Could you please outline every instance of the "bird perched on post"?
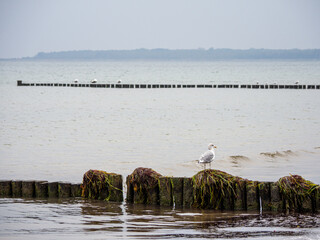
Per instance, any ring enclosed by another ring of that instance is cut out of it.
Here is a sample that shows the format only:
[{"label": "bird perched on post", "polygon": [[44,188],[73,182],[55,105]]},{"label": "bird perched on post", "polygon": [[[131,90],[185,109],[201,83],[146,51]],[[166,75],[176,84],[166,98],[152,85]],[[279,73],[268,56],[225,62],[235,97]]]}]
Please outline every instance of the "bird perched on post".
[{"label": "bird perched on post", "polygon": [[211,142],[208,146],[208,151],[207,151],[201,155],[198,161],[198,164],[204,164],[204,169],[206,169],[206,164],[210,163],[209,164],[211,169],[211,163],[214,159],[215,157],[215,153],[214,148],[216,148],[216,146],[212,143]]}]

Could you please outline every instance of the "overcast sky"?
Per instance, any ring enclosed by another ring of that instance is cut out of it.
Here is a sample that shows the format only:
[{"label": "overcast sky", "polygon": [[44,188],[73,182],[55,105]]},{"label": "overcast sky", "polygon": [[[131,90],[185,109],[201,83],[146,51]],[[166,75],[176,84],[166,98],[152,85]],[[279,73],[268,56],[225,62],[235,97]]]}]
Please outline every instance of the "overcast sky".
[{"label": "overcast sky", "polygon": [[230,48],[239,49],[258,48],[281,49],[302,48],[300,49],[320,48],[320,0],[191,0],[161,0],[157,1],[149,0],[65,0],[0,0],[0,58],[7,58],[33,56],[40,52],[75,50],[95,50],[153,48],[185,49],[206,48]]}]

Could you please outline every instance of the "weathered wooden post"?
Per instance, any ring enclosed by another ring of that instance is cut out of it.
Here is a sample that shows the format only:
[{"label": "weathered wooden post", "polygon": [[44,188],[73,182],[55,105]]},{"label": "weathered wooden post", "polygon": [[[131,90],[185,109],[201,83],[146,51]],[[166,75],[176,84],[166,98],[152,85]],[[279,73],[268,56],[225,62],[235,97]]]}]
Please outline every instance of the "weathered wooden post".
[{"label": "weathered wooden post", "polygon": [[122,180],[122,176],[114,173],[108,173],[104,171],[96,170],[89,170],[84,174],[82,186],[83,191],[82,192],[82,197],[92,199],[96,199],[108,201],[123,201]]},{"label": "weathered wooden post", "polygon": [[144,168],[140,167],[135,169],[132,174],[127,177],[127,181],[128,193],[127,198],[129,201],[132,200],[132,196],[129,196],[132,194],[131,190],[133,190],[133,202],[136,203],[151,204],[155,204],[153,205],[159,204],[159,179],[162,175],[149,168]]},{"label": "weathered wooden post", "polygon": [[4,181],[0,181],[0,197],[11,197],[12,195],[12,186],[11,181],[6,181],[2,180]]},{"label": "weathered wooden post", "polygon": [[259,210],[259,195],[258,186],[258,182],[254,181],[247,181],[246,184],[247,202],[247,210]]},{"label": "weathered wooden post", "polygon": [[35,197],[35,181],[22,181],[22,197],[28,198],[32,198]]},{"label": "weathered wooden post", "polygon": [[183,207],[190,208],[192,206],[194,197],[193,181],[192,178],[184,178],[183,181]]},{"label": "weathered wooden post", "polygon": [[22,196],[22,181],[17,180],[13,180],[12,183],[12,197],[17,198],[23,197]]},{"label": "weathered wooden post", "polygon": [[271,189],[270,182],[260,182],[258,183],[259,199],[259,209],[266,210],[266,211],[270,211],[271,209]]},{"label": "weathered wooden post", "polygon": [[71,184],[71,197],[81,197],[82,190],[81,188],[81,184]]},{"label": "weathered wooden post", "polygon": [[270,184],[270,192],[271,198],[270,207],[272,211],[276,211],[279,212],[283,211],[283,202],[280,195],[280,191],[279,184],[276,182]]},{"label": "weathered wooden post", "polygon": [[172,199],[175,206],[179,207],[183,206],[183,192],[184,178],[178,177],[173,177],[171,178],[172,186]]},{"label": "weathered wooden post", "polygon": [[49,182],[48,185],[48,197],[51,198],[58,198],[59,196],[58,186],[58,182]]},{"label": "weathered wooden post", "polygon": [[172,206],[173,203],[172,198],[172,182],[171,178],[167,177],[160,177],[159,180],[159,196],[160,200],[159,202],[161,206]]},{"label": "weathered wooden post", "polygon": [[71,195],[71,183],[58,182],[58,197],[61,198],[69,198]]},{"label": "weathered wooden post", "polygon": [[44,181],[36,181],[35,184],[35,197],[40,198],[47,198],[48,196],[48,182]]},{"label": "weathered wooden post", "polygon": [[234,186],[233,184],[235,190],[234,203],[234,210],[242,210],[242,211],[246,210],[246,181],[242,180],[234,182]]}]

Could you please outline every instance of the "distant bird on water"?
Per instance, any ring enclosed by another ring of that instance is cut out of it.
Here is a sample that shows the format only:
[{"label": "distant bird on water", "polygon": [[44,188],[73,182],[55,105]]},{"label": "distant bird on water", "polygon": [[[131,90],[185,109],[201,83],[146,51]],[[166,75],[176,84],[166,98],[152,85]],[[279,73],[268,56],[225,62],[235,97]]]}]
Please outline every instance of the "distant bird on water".
[{"label": "distant bird on water", "polygon": [[97,79],[93,79],[92,81],[91,79],[91,83],[97,83]]},{"label": "distant bird on water", "polygon": [[211,169],[211,163],[214,159],[215,157],[215,153],[214,148],[215,148],[217,147],[213,144],[211,142],[208,146],[208,148],[209,150],[202,154],[199,159],[198,162],[198,164],[204,164],[204,169],[206,169],[206,164],[209,164]]},{"label": "distant bird on water", "polygon": [[78,79],[76,79],[75,78],[74,83],[78,83]]},{"label": "distant bird on water", "polygon": [[120,78],[117,83],[120,84],[122,81]]}]

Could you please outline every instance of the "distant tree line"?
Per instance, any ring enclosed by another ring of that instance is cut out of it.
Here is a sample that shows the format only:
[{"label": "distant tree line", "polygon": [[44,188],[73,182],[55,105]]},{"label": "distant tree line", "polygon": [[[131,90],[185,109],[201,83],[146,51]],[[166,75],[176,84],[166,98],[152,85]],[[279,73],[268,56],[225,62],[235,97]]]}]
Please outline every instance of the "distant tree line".
[{"label": "distant tree line", "polygon": [[29,59],[44,60],[56,59],[59,60],[201,60],[205,61],[216,60],[257,59],[316,59],[320,60],[320,49],[309,49],[305,50],[299,49],[275,50],[269,49],[249,49],[245,50],[227,49],[215,49],[212,48],[208,49],[177,50],[161,49],[147,49],[125,50],[103,50],[99,51],[87,50],[73,51],[51,52],[47,53],[43,52],[37,53],[39,54]]}]

